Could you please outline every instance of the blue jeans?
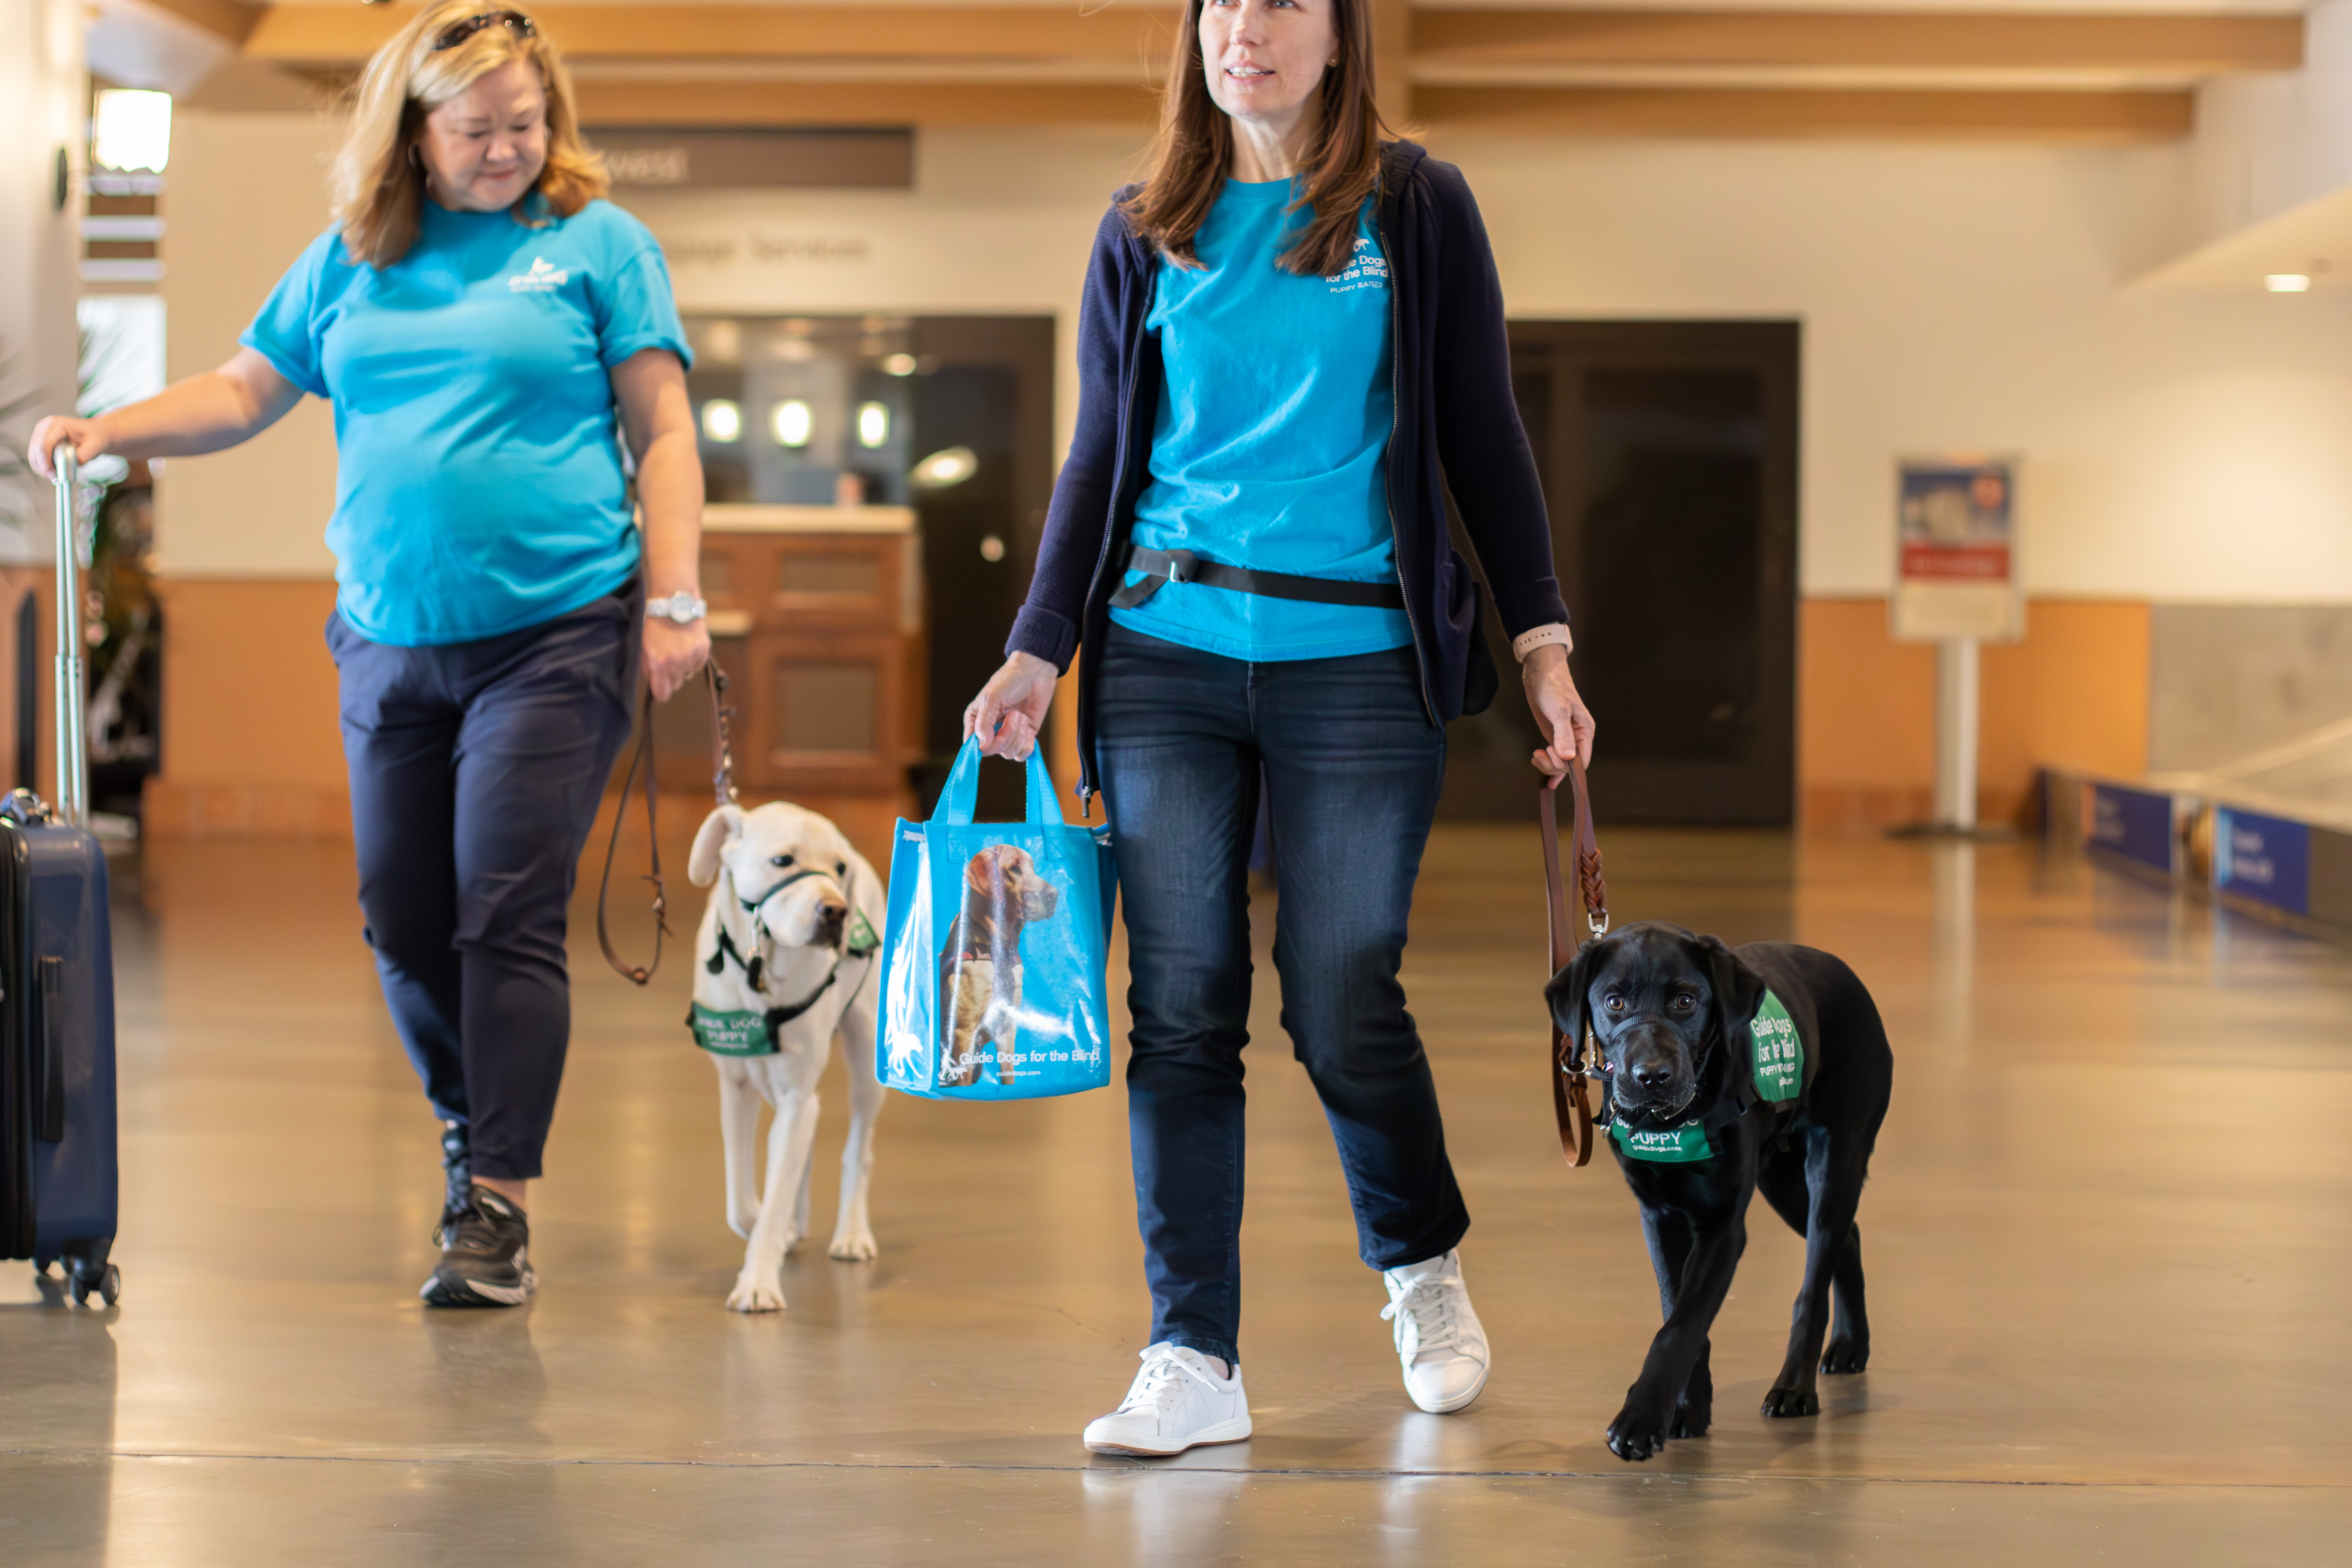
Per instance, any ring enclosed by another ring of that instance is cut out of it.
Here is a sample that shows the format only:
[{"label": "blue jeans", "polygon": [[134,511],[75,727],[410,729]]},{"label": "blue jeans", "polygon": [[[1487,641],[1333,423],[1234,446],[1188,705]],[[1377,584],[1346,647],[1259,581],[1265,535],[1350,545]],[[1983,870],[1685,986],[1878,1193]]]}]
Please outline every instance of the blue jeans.
[{"label": "blue jeans", "polygon": [[580,855],[615,758],[632,731],[643,589],[635,582],[556,619],[505,636],[454,645],[404,647],[369,642],[335,614],[325,633],[336,662],[365,930],[394,1022],[438,1117],[468,1124],[473,1173],[499,1180],[539,1177],[568,1045],[567,911]]},{"label": "blue jeans", "polygon": [[1397,979],[1413,887],[1443,779],[1445,736],[1424,715],[1413,651],[1254,664],[1169,643],[1113,625],[1099,647],[1097,760],[1122,890],[1131,971],[1130,1131],[1139,1215],[1155,1312],[1151,1336],[1237,1362],[1244,1133],[1244,1066],[1252,971],[1246,868],[1263,769],[1279,891],[1274,954],[1283,993],[1282,1022],[1326,1109],[1349,1184],[1363,1261],[1382,1269],[1438,1257],[1459,1243],[1469,1220],[1448,1159],[1429,1065]]}]

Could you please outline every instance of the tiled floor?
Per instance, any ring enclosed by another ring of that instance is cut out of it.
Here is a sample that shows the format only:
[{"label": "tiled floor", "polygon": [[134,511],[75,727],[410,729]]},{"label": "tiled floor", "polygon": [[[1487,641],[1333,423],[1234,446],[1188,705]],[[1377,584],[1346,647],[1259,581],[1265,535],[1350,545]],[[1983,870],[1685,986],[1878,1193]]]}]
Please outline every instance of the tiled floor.
[{"label": "tiled floor", "polygon": [[[1243,1352],[1259,1435],[1162,1466],[1088,1459],[1075,1433],[1124,1389],[1146,1325],[1118,1091],[992,1109],[891,1100],[881,1125],[874,1265],[795,1259],[786,1315],[748,1318],[720,1309],[740,1253],[722,1217],[713,1081],[683,1034],[684,963],[641,994],[604,970],[583,921],[573,1063],[533,1222],[543,1293],[520,1313],[426,1314],[416,1302],[438,1189],[435,1131],[382,1014],[352,900],[348,850],[331,846],[154,846],[120,898],[125,1298],[111,1312],[65,1309],[18,1264],[0,1265],[0,1563],[1022,1562],[2328,1563],[2352,1560],[2352,955],[2034,851],[1727,835],[1609,834],[1619,917],[1668,918],[1736,940],[1790,937],[1840,952],[1874,989],[1897,1047],[1896,1094],[1864,1206],[1876,1342],[1865,1376],[1828,1382],[1820,1419],[1769,1424],[1753,1412],[1777,1363],[1801,1248],[1764,1210],[1716,1336],[1717,1428],[1643,1468],[1621,1465],[1600,1440],[1655,1324],[1656,1300],[1632,1204],[1613,1169],[1561,1167],[1544,1089],[1540,879],[1530,832],[1452,827],[1432,847],[1407,971],[1475,1223],[1464,1258],[1498,1359],[1489,1391],[1463,1415],[1423,1416],[1404,1400],[1320,1111],[1278,1032],[1271,963],[1259,963]],[[843,1117],[836,1068],[818,1150],[817,1210],[827,1214]]]}]

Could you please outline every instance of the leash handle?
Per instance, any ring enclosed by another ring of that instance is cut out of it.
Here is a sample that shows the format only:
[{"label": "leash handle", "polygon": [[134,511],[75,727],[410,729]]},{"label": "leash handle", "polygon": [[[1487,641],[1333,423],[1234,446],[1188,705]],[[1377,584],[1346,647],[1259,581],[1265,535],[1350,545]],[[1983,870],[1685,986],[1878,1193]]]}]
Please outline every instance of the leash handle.
[{"label": "leash handle", "polygon": [[[597,936],[604,956],[614,971],[639,986],[646,985],[658,967],[664,938],[671,934],[667,925],[667,890],[660,863],[657,816],[657,783],[654,762],[654,697],[649,684],[641,689],[637,735],[614,818],[597,900]],[[651,863],[646,879],[653,884],[656,932],[652,960],[645,966],[631,965],[618,954],[608,931],[610,883],[629,795],[642,769]],[[733,780],[730,723],[735,710],[721,700],[729,680],[712,658],[702,668],[712,714],[713,791],[719,806],[737,804],[737,790]]]},{"label": "leash handle", "polygon": [[[1590,1077],[1580,1042],[1570,1042],[1554,1021],[1551,1030],[1551,1089],[1563,1155],[1572,1169],[1589,1165],[1594,1151],[1595,1129],[1586,1087]],[[1570,847],[1575,862],[1579,898],[1593,939],[1605,935],[1610,921],[1601,856],[1592,822],[1583,764],[1571,754],[1569,765],[1574,805]],[[1572,963],[1578,944],[1573,935],[1562,868],[1556,803],[1557,778],[1538,789],[1538,812],[1547,887],[1548,931],[1553,973],[1557,973]]]}]

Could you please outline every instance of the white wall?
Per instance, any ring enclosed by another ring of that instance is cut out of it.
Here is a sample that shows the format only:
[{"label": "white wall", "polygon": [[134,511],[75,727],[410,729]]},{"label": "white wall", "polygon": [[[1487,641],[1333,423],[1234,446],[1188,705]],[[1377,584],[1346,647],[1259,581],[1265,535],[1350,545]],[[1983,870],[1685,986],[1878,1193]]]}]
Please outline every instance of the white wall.
[{"label": "white wall", "polygon": [[[323,118],[304,114],[238,115],[184,111],[176,115],[164,207],[168,221],[163,247],[168,374],[175,380],[217,366],[236,351],[236,339],[283,273],[327,224],[325,160],[333,146],[333,126]],[[158,557],[162,572],[177,577],[310,578],[331,576],[334,566],[322,534],[333,505],[335,475],[331,416],[327,404],[308,397],[278,425],[242,447],[202,458],[172,459],[157,483]]]},{"label": "white wall", "polygon": [[2202,86],[2198,93],[2197,133],[2192,148],[2191,241],[2202,245],[2352,185],[2352,0],[2326,0],[2306,12],[2305,64],[2299,72],[2219,78]]},{"label": "white wall", "polygon": [[[1900,452],[1983,447],[2025,453],[2026,572],[2034,593],[2197,602],[2352,602],[2352,300],[2326,293],[2294,297],[2137,294],[2124,282],[2178,246],[2189,209],[2190,152],[1786,143],[1600,142],[1460,139],[1437,149],[1464,165],[1488,216],[1513,312],[1526,317],[1791,316],[1805,322],[1802,585],[1816,595],[1881,593],[1889,574],[1892,466]],[[682,304],[711,310],[1055,312],[1064,357],[1093,226],[1135,153],[1129,137],[978,132],[922,137],[918,190],[908,193],[669,193],[632,203],[669,246]],[[171,271],[174,370],[223,354],[270,282],[312,232],[292,194],[318,189],[312,128],[294,116],[233,132],[224,118],[174,148]],[[279,479],[196,488],[211,459],[174,464],[163,519],[171,570],[226,575],[317,573],[327,497],[315,410],[301,457],[288,432]],[[233,155],[248,161],[202,187],[220,208],[198,241],[194,163]],[[1065,375],[1060,426],[1074,413]]]},{"label": "white wall", "polygon": [[[0,427],[0,437],[18,456],[40,414],[71,412],[75,402],[79,194],[85,137],[80,8],[71,0],[0,0],[0,405],[29,397],[29,407]],[[49,490],[21,476],[0,483],[0,563],[43,559],[49,553]],[[72,180],[62,208],[54,200],[56,154],[62,147],[68,153]]]}]

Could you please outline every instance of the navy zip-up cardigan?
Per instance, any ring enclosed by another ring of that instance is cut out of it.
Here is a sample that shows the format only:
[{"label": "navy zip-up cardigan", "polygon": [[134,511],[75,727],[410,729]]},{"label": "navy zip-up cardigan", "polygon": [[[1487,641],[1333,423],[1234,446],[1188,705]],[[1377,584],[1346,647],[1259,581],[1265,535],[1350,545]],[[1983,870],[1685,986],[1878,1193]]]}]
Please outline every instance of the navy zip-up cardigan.
[{"label": "navy zip-up cardigan", "polygon": [[[1476,205],[1460,172],[1408,141],[1383,143],[1376,222],[1390,265],[1393,326],[1394,427],[1385,458],[1398,573],[1419,666],[1424,709],[1433,725],[1485,709],[1499,684],[1481,631],[1479,587],[1448,540],[1445,497],[1449,486],[1509,635],[1568,619],[1553,565],[1549,526],[1533,456],[1515,406],[1500,280]],[[1081,642],[1099,647],[1112,595],[1121,583],[1134,508],[1149,478],[1149,447],[1163,377],[1157,335],[1145,329],[1160,258],[1131,232],[1116,202],[1098,227],[1079,319],[1080,405],[1075,437],[1051,500],[1033,581],[1006,646],[1067,668]],[[1082,799],[1096,793],[1094,658],[1080,668],[1078,722]]]}]

